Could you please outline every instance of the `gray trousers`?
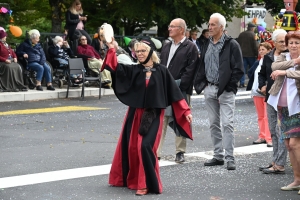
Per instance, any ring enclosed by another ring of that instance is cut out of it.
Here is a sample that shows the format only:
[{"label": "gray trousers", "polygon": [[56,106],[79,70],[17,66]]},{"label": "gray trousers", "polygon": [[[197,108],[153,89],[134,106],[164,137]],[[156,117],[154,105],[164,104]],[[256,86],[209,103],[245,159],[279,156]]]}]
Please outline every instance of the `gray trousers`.
[{"label": "gray trousers", "polygon": [[232,92],[227,92],[225,91],[217,98],[218,87],[213,85],[208,85],[204,91],[205,101],[207,106],[207,110],[210,124],[210,129],[212,142],[214,146],[214,157],[218,160],[224,160],[224,148],[225,150],[225,157],[226,161],[234,161],[234,143],[233,124],[235,104],[235,94]]},{"label": "gray trousers", "polygon": [[268,122],[272,140],[273,148],[273,157],[272,162],[273,162],[277,165],[281,166],[285,166],[287,158],[287,150],[285,145],[283,141],[280,141],[280,133],[277,121],[277,111],[271,105],[267,104],[267,110]]}]

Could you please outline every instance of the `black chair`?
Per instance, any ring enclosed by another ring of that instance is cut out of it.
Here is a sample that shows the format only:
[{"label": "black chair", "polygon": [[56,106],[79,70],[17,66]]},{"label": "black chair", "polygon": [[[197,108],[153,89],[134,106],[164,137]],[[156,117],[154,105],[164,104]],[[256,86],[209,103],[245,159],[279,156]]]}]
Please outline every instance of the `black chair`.
[{"label": "black chair", "polygon": [[[86,81],[93,82],[98,82],[99,86],[99,100],[101,97],[101,79],[100,75],[96,77],[88,76],[86,76],[85,69],[82,58],[70,58],[68,67],[69,67],[67,72],[68,84],[66,96],[66,98],[68,98],[69,88],[72,84],[72,80],[77,79],[81,80],[83,84],[82,83],[82,89],[81,93],[82,101],[84,98],[84,90],[85,84],[84,84]],[[71,77],[71,74],[81,74],[82,76],[82,78],[78,78],[78,77],[75,78]]]}]

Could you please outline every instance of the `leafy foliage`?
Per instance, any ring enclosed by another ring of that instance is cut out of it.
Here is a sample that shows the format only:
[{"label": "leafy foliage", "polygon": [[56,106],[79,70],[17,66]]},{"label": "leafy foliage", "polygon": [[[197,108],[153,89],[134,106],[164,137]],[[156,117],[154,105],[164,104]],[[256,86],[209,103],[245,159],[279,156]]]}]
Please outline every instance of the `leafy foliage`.
[{"label": "leafy foliage", "polygon": [[[179,17],[185,19],[189,29],[201,26],[201,24],[208,22],[210,15],[215,12],[221,13],[230,21],[233,16],[242,17],[244,13],[241,7],[243,1],[241,0],[156,0],[81,0],[84,14],[88,15],[88,20],[86,24],[86,28],[89,33],[93,33],[105,22],[113,25],[116,34],[135,35],[139,34],[143,31],[157,25],[158,27],[158,35],[162,36],[166,29],[171,20]],[[28,29],[36,28],[42,31],[53,32],[62,32],[65,21],[65,12],[70,6],[73,0],[4,0],[3,2],[9,3],[11,7],[15,21],[15,25],[24,26]]]}]

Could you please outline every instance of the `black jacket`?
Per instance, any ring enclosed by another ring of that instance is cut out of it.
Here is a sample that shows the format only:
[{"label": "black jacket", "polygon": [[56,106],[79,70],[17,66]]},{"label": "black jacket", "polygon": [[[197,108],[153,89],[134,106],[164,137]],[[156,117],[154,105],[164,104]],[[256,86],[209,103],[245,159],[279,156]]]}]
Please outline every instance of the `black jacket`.
[{"label": "black jacket", "polygon": [[204,36],[204,35],[202,35],[196,40],[198,40],[200,47],[200,52],[202,52],[205,45],[205,44],[209,39]]},{"label": "black jacket", "polygon": [[[66,25],[65,27],[68,31],[68,39],[72,40],[74,39],[73,36],[76,29],[78,23],[80,22],[79,17],[84,15],[79,15],[71,13],[71,12],[69,9],[66,13]],[[85,21],[81,21],[83,22],[84,25],[85,23]]]},{"label": "black jacket", "polygon": [[248,71],[247,74],[249,78],[249,79],[246,90],[247,91],[251,90],[252,88],[255,76],[255,71],[259,64],[260,60],[256,60],[253,65]]},{"label": "black jacket", "polygon": [[[228,92],[234,92],[236,95],[238,85],[237,84],[241,78],[244,74],[243,59],[240,47],[238,43],[234,39],[229,36],[225,35],[225,41],[220,53],[219,54],[219,87],[217,96],[219,97],[225,90]],[[200,94],[207,85],[207,80],[205,72],[205,64],[204,60],[205,56],[210,40],[207,40],[201,53],[201,59],[199,68],[196,74],[194,85],[197,94]]]},{"label": "black jacket", "polygon": [[200,46],[199,40],[197,39],[196,38],[196,43],[193,42],[193,39],[191,38],[188,39],[196,45],[198,50],[200,50],[197,52],[200,52],[201,47]]},{"label": "black jacket", "polygon": [[264,56],[263,64],[262,64],[260,72],[258,73],[259,89],[260,89],[267,84],[266,91],[266,95],[265,102],[267,102],[269,95],[268,91],[269,91],[274,82],[274,81],[270,76],[272,72],[272,70],[271,66],[274,61],[274,53],[276,49],[274,48],[273,50]]},{"label": "black jacket", "polygon": [[[191,95],[193,90],[193,82],[195,73],[197,69],[198,61],[198,52],[197,48],[194,43],[187,39],[186,38],[183,42],[177,49],[169,64],[168,69],[172,75],[175,80],[180,79],[181,79],[180,88],[181,90],[186,92],[186,93]],[[161,61],[161,64],[166,66],[168,64],[167,63],[172,42],[169,42],[163,46],[160,57]]]},{"label": "black jacket", "polygon": [[51,45],[48,49],[48,54],[53,58],[59,58],[67,60],[71,57],[74,57],[74,55],[71,49],[72,48],[66,48],[64,47],[60,48],[56,45]]},{"label": "black jacket", "polygon": [[100,42],[98,38],[93,38],[92,40],[91,47],[92,45],[97,52],[98,52],[102,59],[104,59],[108,49],[107,45],[103,43],[103,45],[101,49],[100,46]]}]

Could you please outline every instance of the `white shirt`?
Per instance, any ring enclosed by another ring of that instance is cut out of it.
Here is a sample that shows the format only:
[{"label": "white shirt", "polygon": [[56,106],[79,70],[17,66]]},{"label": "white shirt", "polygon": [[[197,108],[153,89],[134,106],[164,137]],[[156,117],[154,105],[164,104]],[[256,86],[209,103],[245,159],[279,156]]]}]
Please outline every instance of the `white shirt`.
[{"label": "white shirt", "polygon": [[262,97],[264,95],[262,95],[257,92],[258,86],[259,85],[258,82],[258,73],[260,72],[262,63],[263,63],[263,58],[261,58],[257,67],[254,73],[254,80],[253,82],[251,95],[254,96],[258,96]]},{"label": "white shirt", "polygon": [[[284,82],[287,81],[287,100],[288,106],[289,116],[291,116],[300,112],[300,100],[297,89],[295,81],[295,79],[285,77],[285,78]],[[282,89],[282,87],[281,88],[277,95],[276,96],[270,95],[268,99],[268,104],[269,104],[277,111],[278,102],[279,100]],[[286,54],[286,59],[287,61],[291,60],[290,53]],[[295,70],[295,65],[293,68],[289,68],[288,70]],[[282,86],[284,85],[284,83],[283,82]]]},{"label": "white shirt", "polygon": [[184,42],[183,41],[187,38],[185,37],[177,44],[176,45],[173,39],[172,44],[170,50],[168,59],[167,64],[166,68],[167,67],[168,68],[170,62],[179,46],[182,45],[180,44]]}]

